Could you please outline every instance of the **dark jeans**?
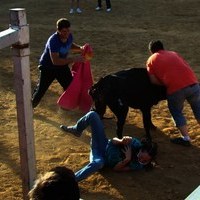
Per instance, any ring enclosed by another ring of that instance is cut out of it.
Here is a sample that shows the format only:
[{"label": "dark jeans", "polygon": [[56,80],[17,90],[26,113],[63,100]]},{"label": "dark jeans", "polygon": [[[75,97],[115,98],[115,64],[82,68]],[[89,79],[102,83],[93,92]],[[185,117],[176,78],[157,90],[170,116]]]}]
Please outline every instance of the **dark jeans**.
[{"label": "dark jeans", "polygon": [[181,127],[185,125],[186,125],[186,120],[184,115],[183,114],[184,102],[187,100],[191,107],[195,117],[199,122],[200,118],[200,87],[198,83],[191,86],[189,86],[179,90],[176,92],[170,95],[168,95],[168,105],[170,112],[172,115],[177,127]]},{"label": "dark jeans", "polygon": [[[112,7],[111,6],[110,0],[106,0],[106,5],[107,9]],[[98,5],[101,9],[102,5],[102,0],[98,0]]]},{"label": "dark jeans", "polygon": [[37,106],[47,90],[53,81],[56,79],[60,84],[63,88],[65,91],[70,84],[73,78],[70,70],[68,66],[65,67],[51,68],[40,66],[39,65],[40,74],[39,81],[35,89],[34,90],[32,97],[32,104],[34,109]]}]

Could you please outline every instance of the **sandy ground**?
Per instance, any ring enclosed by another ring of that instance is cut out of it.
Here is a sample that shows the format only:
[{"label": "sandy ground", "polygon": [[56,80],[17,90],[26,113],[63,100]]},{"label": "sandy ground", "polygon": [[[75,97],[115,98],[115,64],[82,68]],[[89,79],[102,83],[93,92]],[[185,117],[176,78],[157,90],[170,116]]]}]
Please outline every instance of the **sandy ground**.
[{"label": "sandy ground", "polygon": [[[100,12],[95,12],[96,1],[82,0],[83,14],[68,15],[69,2],[64,0],[58,1],[50,0],[36,1],[26,0],[22,1],[2,0],[0,11],[0,31],[7,29],[9,24],[8,9],[15,7],[24,7],[27,11],[27,18],[30,25],[31,47],[30,59],[32,88],[36,85],[38,76],[37,63],[47,38],[55,29],[55,23],[58,18],[65,17],[70,19],[75,40],[79,45],[87,42],[92,45],[95,55],[91,63],[95,83],[100,77],[115,71],[132,67],[145,67],[145,62],[149,55],[147,48],[148,42],[152,39],[162,39],[167,49],[178,51],[190,64],[197,75],[200,79],[200,60],[199,56],[200,48],[199,44],[200,38],[200,2],[195,0],[142,0],[112,0],[112,13],[105,13],[105,2],[103,1],[104,10]],[[108,169],[104,169],[80,183],[81,197],[87,200],[109,200],[113,199],[126,200],[184,200],[200,183],[200,128],[197,124],[188,105],[185,106],[184,113],[188,120],[189,133],[192,139],[192,146],[188,148],[171,144],[168,139],[179,135],[174,125],[164,100],[152,108],[153,122],[159,129],[152,133],[154,141],[158,143],[159,149],[157,160],[158,166],[151,171],[146,171],[123,173],[117,173]],[[59,108],[56,103],[62,92],[61,86],[54,82],[45,95],[40,104],[34,111],[35,148],[38,174],[42,173],[53,167],[60,165],[65,165],[76,171],[88,162],[90,134],[90,129],[86,130],[81,138],[75,138],[60,131],[59,124],[73,124],[83,113],[77,110],[73,111],[66,111]],[[13,69],[10,47],[0,51],[0,107],[1,111],[0,120],[0,199],[9,200],[15,200],[22,199],[19,158],[18,131],[16,116],[16,108]],[[141,114],[139,110],[130,109],[124,129],[124,134],[140,138],[144,136],[144,131],[141,118]],[[107,137],[115,137],[116,119],[104,120]],[[113,117],[112,113],[107,109],[107,115]]]}]

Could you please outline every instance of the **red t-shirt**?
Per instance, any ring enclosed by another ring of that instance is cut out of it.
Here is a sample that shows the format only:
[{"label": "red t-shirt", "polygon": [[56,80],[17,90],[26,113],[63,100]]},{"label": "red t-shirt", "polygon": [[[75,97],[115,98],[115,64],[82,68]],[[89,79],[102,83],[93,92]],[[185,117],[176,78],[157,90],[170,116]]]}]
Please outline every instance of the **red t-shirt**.
[{"label": "red t-shirt", "polygon": [[175,52],[172,51],[160,50],[149,57],[146,64],[148,72],[153,75],[162,83],[167,87],[167,94],[171,94],[183,88],[193,84],[198,83],[197,77],[196,76],[192,70],[187,62],[180,56]]}]

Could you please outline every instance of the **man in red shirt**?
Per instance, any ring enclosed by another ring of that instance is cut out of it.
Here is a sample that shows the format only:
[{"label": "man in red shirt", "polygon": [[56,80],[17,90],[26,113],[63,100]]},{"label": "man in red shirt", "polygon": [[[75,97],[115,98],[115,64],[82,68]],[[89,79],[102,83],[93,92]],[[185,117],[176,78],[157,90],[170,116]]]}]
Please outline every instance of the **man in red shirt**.
[{"label": "man in red shirt", "polygon": [[190,137],[189,137],[185,118],[182,112],[184,105],[184,101],[187,100],[191,107],[193,111],[195,118],[200,125],[200,87],[197,78],[188,63],[179,55],[175,52],[165,50],[161,41],[157,41],[151,41],[149,44],[149,49],[152,54],[148,59],[146,64],[150,79],[153,84],[158,84],[166,86],[167,90],[167,95],[168,107],[177,127],[180,131],[183,136],[170,140],[176,144],[180,144],[186,146],[190,146]]}]

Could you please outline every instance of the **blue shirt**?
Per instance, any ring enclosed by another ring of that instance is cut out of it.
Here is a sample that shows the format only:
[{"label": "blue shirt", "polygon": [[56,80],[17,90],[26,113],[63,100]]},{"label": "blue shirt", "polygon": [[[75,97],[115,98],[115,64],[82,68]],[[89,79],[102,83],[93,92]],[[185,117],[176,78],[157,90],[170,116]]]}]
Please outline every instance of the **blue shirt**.
[{"label": "blue shirt", "polygon": [[59,37],[59,35],[56,31],[54,34],[50,36],[45,46],[45,48],[40,58],[39,63],[41,65],[47,67],[52,67],[56,66],[52,63],[52,61],[50,57],[50,52],[55,53],[59,53],[59,57],[62,58],[66,58],[72,45],[73,41],[73,37],[71,33],[70,34],[66,42],[62,42]]},{"label": "blue shirt", "polygon": [[[110,167],[113,168],[115,167],[115,165],[125,159],[124,153],[122,151],[122,146],[113,144],[111,140],[109,140],[106,149],[105,160],[106,160],[105,164]],[[142,145],[139,139],[133,138],[131,144],[132,151],[133,157],[131,161],[128,166],[133,170],[143,169],[143,165],[138,162],[137,158],[137,154]]]}]

